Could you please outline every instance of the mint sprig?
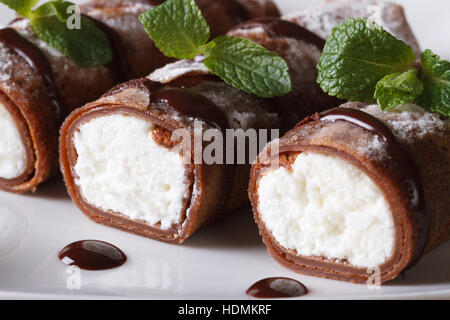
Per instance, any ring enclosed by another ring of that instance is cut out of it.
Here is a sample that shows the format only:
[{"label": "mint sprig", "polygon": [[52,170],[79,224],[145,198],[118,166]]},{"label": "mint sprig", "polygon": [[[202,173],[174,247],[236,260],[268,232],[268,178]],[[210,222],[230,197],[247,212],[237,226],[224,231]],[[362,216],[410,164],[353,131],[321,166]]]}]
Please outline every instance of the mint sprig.
[{"label": "mint sprig", "polygon": [[156,45],[166,56],[181,59],[191,59],[202,53],[201,47],[207,42],[210,36],[210,29],[200,10],[195,4],[194,0],[188,1],[169,1],[159,6],[140,15],[140,19],[149,35]]},{"label": "mint sprig", "polygon": [[268,50],[258,44],[247,39],[229,36],[218,37],[207,43],[210,36],[210,29],[194,0],[167,0],[162,4],[140,15],[140,19],[150,37],[158,48],[167,56],[180,59],[191,59],[199,55],[204,55],[204,64],[210,71],[220,77],[228,84],[245,92],[266,98],[285,95],[292,90],[289,68],[285,60],[276,53]]},{"label": "mint sprig", "polygon": [[[113,60],[114,54],[109,42],[107,35],[96,26],[94,22],[84,16],[75,17],[73,12],[69,11],[70,7],[75,6],[72,2],[61,0],[54,0],[45,3],[35,9],[32,9],[38,4],[39,0],[0,0],[3,3],[24,17],[29,19],[32,29],[41,40],[63,53],[81,67],[93,67],[106,64]],[[75,28],[68,28],[68,21],[73,18],[79,19],[79,26]]]},{"label": "mint sprig", "polygon": [[70,14],[68,12],[69,7],[74,4],[68,1],[59,0],[54,1],[50,1],[41,5],[36,9],[32,11],[32,17],[36,18],[43,17],[48,17],[56,15],[60,21],[65,22],[70,18]]},{"label": "mint sprig", "polygon": [[290,79],[288,76],[288,67],[285,61],[274,52],[269,51],[254,42],[249,40],[231,36],[223,36],[215,39],[210,45],[205,48],[205,58],[204,63],[207,68],[220,77],[229,85],[239,88],[243,91],[249,93],[253,93],[258,96],[267,98],[283,94],[290,86]]},{"label": "mint sprig", "polygon": [[417,64],[412,48],[386,31],[381,27],[371,20],[359,18],[351,19],[335,26],[330,36],[327,40],[321,57],[318,63],[318,82],[322,89],[330,95],[349,100],[371,103],[377,102],[382,110],[391,110],[397,106],[410,102],[415,102],[425,108],[450,116],[450,62],[442,59],[427,49],[423,54],[421,64]]},{"label": "mint sprig", "polygon": [[318,81],[323,90],[329,94],[344,99],[368,102],[375,102],[374,89],[377,83],[388,74],[406,71],[411,68],[415,60],[414,52],[409,46],[397,39],[369,19],[349,19],[345,22],[335,26],[329,38],[328,38],[318,65],[319,76]]},{"label": "mint sprig", "polygon": [[446,60],[443,60],[429,49],[421,54],[422,66],[422,77],[424,85],[423,94],[418,98],[418,102],[425,107],[433,111],[441,113],[450,117],[450,62]]}]

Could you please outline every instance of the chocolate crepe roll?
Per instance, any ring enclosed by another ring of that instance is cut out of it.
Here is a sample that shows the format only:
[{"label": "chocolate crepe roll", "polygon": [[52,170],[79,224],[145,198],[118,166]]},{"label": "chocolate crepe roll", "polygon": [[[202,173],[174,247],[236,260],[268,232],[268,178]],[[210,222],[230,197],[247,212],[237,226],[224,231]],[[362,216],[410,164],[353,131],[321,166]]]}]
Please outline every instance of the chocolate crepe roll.
[{"label": "chocolate crepe roll", "polygon": [[[47,45],[34,34],[27,19],[15,19],[8,28],[0,31],[0,126],[2,130],[0,137],[0,190],[22,193],[35,190],[38,184],[46,180],[57,171],[57,133],[61,122],[71,110],[97,98],[118,83],[134,78],[142,77],[171,61],[158,50],[148,36],[138,19],[139,14],[152,8],[159,1],[122,0],[118,1],[93,1],[81,6],[82,13],[92,18],[97,25],[107,34],[115,53],[115,61],[109,65],[92,68],[81,68],[59,52]],[[227,5],[214,1],[202,3],[202,8],[211,16],[216,15],[228,20],[233,25],[245,18],[235,11],[224,9]],[[249,6],[248,17],[252,17],[254,9],[257,16],[261,11]],[[270,1],[263,1],[260,8],[265,8]],[[248,1],[253,6],[253,1]],[[236,6],[242,5],[236,2]]]},{"label": "chocolate crepe roll", "polygon": [[[187,141],[191,143],[191,152],[194,153],[194,136],[195,124],[201,125],[202,130],[215,129],[223,139],[222,133],[228,128],[269,128],[277,126],[277,116],[267,112],[259,99],[241,92],[207,76],[188,76],[179,78],[170,85],[160,85],[145,78],[126,83],[117,87],[98,100],[74,111],[66,120],[61,129],[60,146],[60,163],[68,191],[76,205],[90,218],[94,221],[159,240],[174,243],[181,243],[200,227],[214,218],[218,213],[230,210],[242,204],[242,199],[245,194],[245,173],[237,166],[193,161],[196,157],[191,154],[191,161],[184,161],[182,149],[179,145],[186,142],[172,137],[176,129],[184,129],[188,134]],[[208,144],[200,141],[200,149],[204,151]]]},{"label": "chocolate crepe roll", "polygon": [[[220,213],[227,212],[248,203],[247,189],[250,169],[249,161],[235,165],[182,163],[176,139],[171,139],[174,130],[178,128],[193,130],[193,119],[197,118],[204,123],[204,128],[241,129],[246,133],[248,129],[264,129],[279,128],[283,115],[278,114],[279,102],[268,99],[263,100],[230,87],[208,72],[200,57],[192,61],[182,60],[168,65],[152,73],[147,80],[133,81],[112,91],[99,100],[73,112],[62,127],[60,141],[60,161],[64,178],[70,195],[79,208],[95,221],[160,240],[177,243],[181,243],[200,227]],[[282,54],[292,45],[288,63],[295,63],[294,52],[305,58],[309,57],[308,49],[314,50],[314,59],[320,54],[313,41],[324,42],[292,22],[256,21],[258,27],[267,24],[265,33],[257,35],[259,42],[271,44],[270,48]],[[316,61],[309,59],[309,71],[305,64],[302,69],[291,68],[293,73],[297,70],[314,73]],[[267,139],[274,138],[268,133]],[[280,31],[278,25],[284,26]],[[295,88],[301,87],[294,83]],[[278,32],[272,34],[272,29]]]},{"label": "chocolate crepe roll", "polygon": [[[275,3],[271,0],[196,0],[196,3],[199,7],[203,15],[209,24],[212,38],[224,34],[234,26],[248,20],[259,17],[280,17],[280,13]],[[86,5],[90,8],[100,8],[121,6],[132,1],[145,5],[157,5],[162,4],[165,0],[95,0]]]},{"label": "chocolate crepe roll", "polygon": [[256,221],[269,252],[279,263],[297,272],[327,278],[363,283],[373,276],[379,275],[381,283],[392,279],[418,262],[422,254],[428,252],[450,238],[450,120],[428,112],[415,105],[404,105],[390,112],[381,111],[377,105],[365,105],[357,103],[348,103],[339,108],[335,108],[305,119],[278,141],[272,142],[252,166],[249,192]]},{"label": "chocolate crepe roll", "polygon": [[412,47],[418,57],[421,52],[420,47],[408,23],[402,6],[398,4],[381,0],[325,0],[306,8],[286,15],[281,18],[298,24],[304,27],[325,39],[331,34],[333,27],[337,24],[344,22],[349,18],[368,18],[374,21],[396,37],[402,40]]}]

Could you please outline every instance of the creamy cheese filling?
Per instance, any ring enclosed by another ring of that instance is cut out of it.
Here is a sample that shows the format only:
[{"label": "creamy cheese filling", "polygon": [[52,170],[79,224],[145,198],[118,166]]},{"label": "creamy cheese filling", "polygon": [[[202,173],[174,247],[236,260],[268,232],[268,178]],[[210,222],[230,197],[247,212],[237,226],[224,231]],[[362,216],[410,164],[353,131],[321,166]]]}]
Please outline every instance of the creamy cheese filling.
[{"label": "creamy cheese filling", "polygon": [[182,158],[179,154],[157,144],[152,137],[152,133],[155,127],[151,122],[138,117],[119,114],[114,114],[95,118],[80,125],[74,133],[73,142],[78,155],[75,167],[75,182],[79,187],[84,200],[95,207],[105,211],[110,211],[120,213],[134,220],[139,220],[147,222],[151,225],[160,224],[160,229],[169,229],[173,223],[179,222],[184,199],[187,195],[185,173],[185,169]]},{"label": "creamy cheese filling", "polygon": [[25,172],[27,161],[27,156],[25,147],[19,131],[13,118],[7,109],[0,103],[0,178],[9,179],[17,178]]},{"label": "creamy cheese filling", "polygon": [[389,205],[380,189],[363,171],[348,162],[333,156],[316,153],[305,152],[298,155],[292,166],[292,173],[286,167],[281,167],[267,173],[260,179],[258,191],[259,201],[258,207],[262,221],[280,245],[287,249],[291,249],[304,256],[321,256],[330,259],[345,259],[354,266],[365,267],[380,265],[392,256],[394,247],[395,234],[393,217]]}]

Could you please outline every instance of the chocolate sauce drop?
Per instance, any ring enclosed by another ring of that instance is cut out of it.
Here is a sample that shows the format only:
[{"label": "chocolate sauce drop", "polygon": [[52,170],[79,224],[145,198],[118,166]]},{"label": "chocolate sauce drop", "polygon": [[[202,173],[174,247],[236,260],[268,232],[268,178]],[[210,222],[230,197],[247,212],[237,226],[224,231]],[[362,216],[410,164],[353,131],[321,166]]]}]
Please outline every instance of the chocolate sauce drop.
[{"label": "chocolate sauce drop", "polygon": [[45,55],[41,51],[41,50],[32,43],[23,37],[15,30],[11,28],[5,28],[0,30],[0,41],[8,48],[24,59],[34,71],[38,73],[44,80],[49,90],[49,96],[52,102],[55,107],[55,111],[58,119],[62,120],[66,112],[65,105],[55,81],[50,63]]},{"label": "chocolate sauce drop", "polygon": [[103,270],[115,268],[121,266],[127,261],[127,257],[120,249],[113,245],[103,241],[95,240],[84,240],[82,241],[78,241],[70,244],[64,248],[59,252],[58,257],[64,264],[77,266],[81,269],[88,270]]},{"label": "chocolate sauce drop", "polygon": [[308,293],[307,287],[300,282],[296,280],[290,278],[282,277],[274,277],[261,280],[255,283],[246,291],[247,295],[257,298],[282,298],[297,297],[305,295]]},{"label": "chocolate sauce drop", "polygon": [[390,129],[382,122],[378,119],[367,113],[356,109],[346,108],[334,108],[320,114],[320,121],[328,121],[332,122],[339,121],[345,121],[353,124],[371,132],[379,136],[387,143],[389,151],[393,159],[406,175],[403,180],[408,192],[409,197],[411,201],[411,207],[414,218],[420,221],[420,227],[418,239],[418,244],[411,260],[406,269],[408,269],[415,265],[420,259],[423,253],[429,238],[430,230],[430,219],[421,180],[414,159],[406,149],[398,142]]}]

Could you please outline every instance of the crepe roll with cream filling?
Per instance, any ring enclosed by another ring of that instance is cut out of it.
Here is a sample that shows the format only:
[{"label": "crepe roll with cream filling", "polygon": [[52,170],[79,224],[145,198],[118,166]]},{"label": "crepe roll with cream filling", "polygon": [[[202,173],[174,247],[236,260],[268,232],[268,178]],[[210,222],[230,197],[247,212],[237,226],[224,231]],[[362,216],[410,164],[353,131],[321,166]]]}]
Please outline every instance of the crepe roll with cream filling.
[{"label": "crepe roll with cream filling", "polygon": [[[280,103],[272,99],[261,99],[231,87],[209,72],[202,62],[202,57],[192,60],[182,60],[168,65],[152,73],[147,79],[131,82],[118,87],[99,100],[73,112],[62,127],[60,145],[61,167],[69,193],[74,201],[82,211],[95,221],[160,240],[177,243],[181,243],[200,227],[221,213],[228,212],[248,203],[247,189],[250,169],[249,157],[244,162],[231,164],[183,163],[180,153],[177,149],[179,141],[171,137],[176,129],[184,128],[192,133],[196,119],[205,124],[203,128],[214,127],[222,131],[229,129],[239,129],[245,134],[249,128],[259,135],[259,129],[278,129],[284,115],[279,113]],[[309,73],[315,72],[316,61],[308,58],[317,51],[315,43],[316,37],[295,24],[281,21],[283,28],[272,33],[271,29],[279,25],[272,20],[256,22],[267,29],[259,36],[260,43],[272,43],[271,49],[281,54],[293,47],[287,57],[287,64],[298,62],[295,53],[306,58],[302,70]],[[273,137],[270,131],[263,140],[258,139],[258,143],[265,143]],[[245,155],[249,156],[247,150],[249,140],[245,140]],[[293,80],[293,88],[302,87]],[[316,84],[312,80],[304,90]],[[298,69],[292,68],[294,74]],[[207,150],[207,144],[202,149]]]},{"label": "crepe roll with cream filling", "polygon": [[[126,83],[114,89],[100,99],[75,111],[66,120],[61,130],[60,153],[62,170],[68,191],[76,205],[90,218],[94,221],[159,240],[174,243],[182,243],[201,226],[215,218],[219,213],[232,210],[245,202],[245,178],[248,167],[214,163],[208,164],[201,158],[198,164],[194,162],[194,132],[196,125],[200,127],[200,140],[208,129],[215,129],[221,136],[229,128],[276,128],[278,121],[276,115],[266,111],[259,99],[241,92],[221,82],[198,76],[194,81],[191,77],[176,79],[180,86],[160,85],[145,78]],[[178,128],[187,132],[187,140],[182,141],[172,137]],[[208,144],[200,141],[201,157]],[[179,148],[180,144],[190,142],[189,149]],[[188,162],[183,159],[188,151],[192,152]]]},{"label": "crepe roll with cream filling", "polygon": [[348,103],[339,108],[335,108],[305,119],[278,141],[271,142],[266,148],[275,150],[262,152],[252,167],[249,191],[256,221],[269,252],[279,263],[293,270],[304,274],[359,283],[364,283],[372,276],[379,276],[381,283],[396,278],[399,274],[415,265],[423,254],[435,248],[450,237],[450,120],[412,104],[398,107],[391,112],[381,111],[377,105],[366,105],[358,103]]}]

